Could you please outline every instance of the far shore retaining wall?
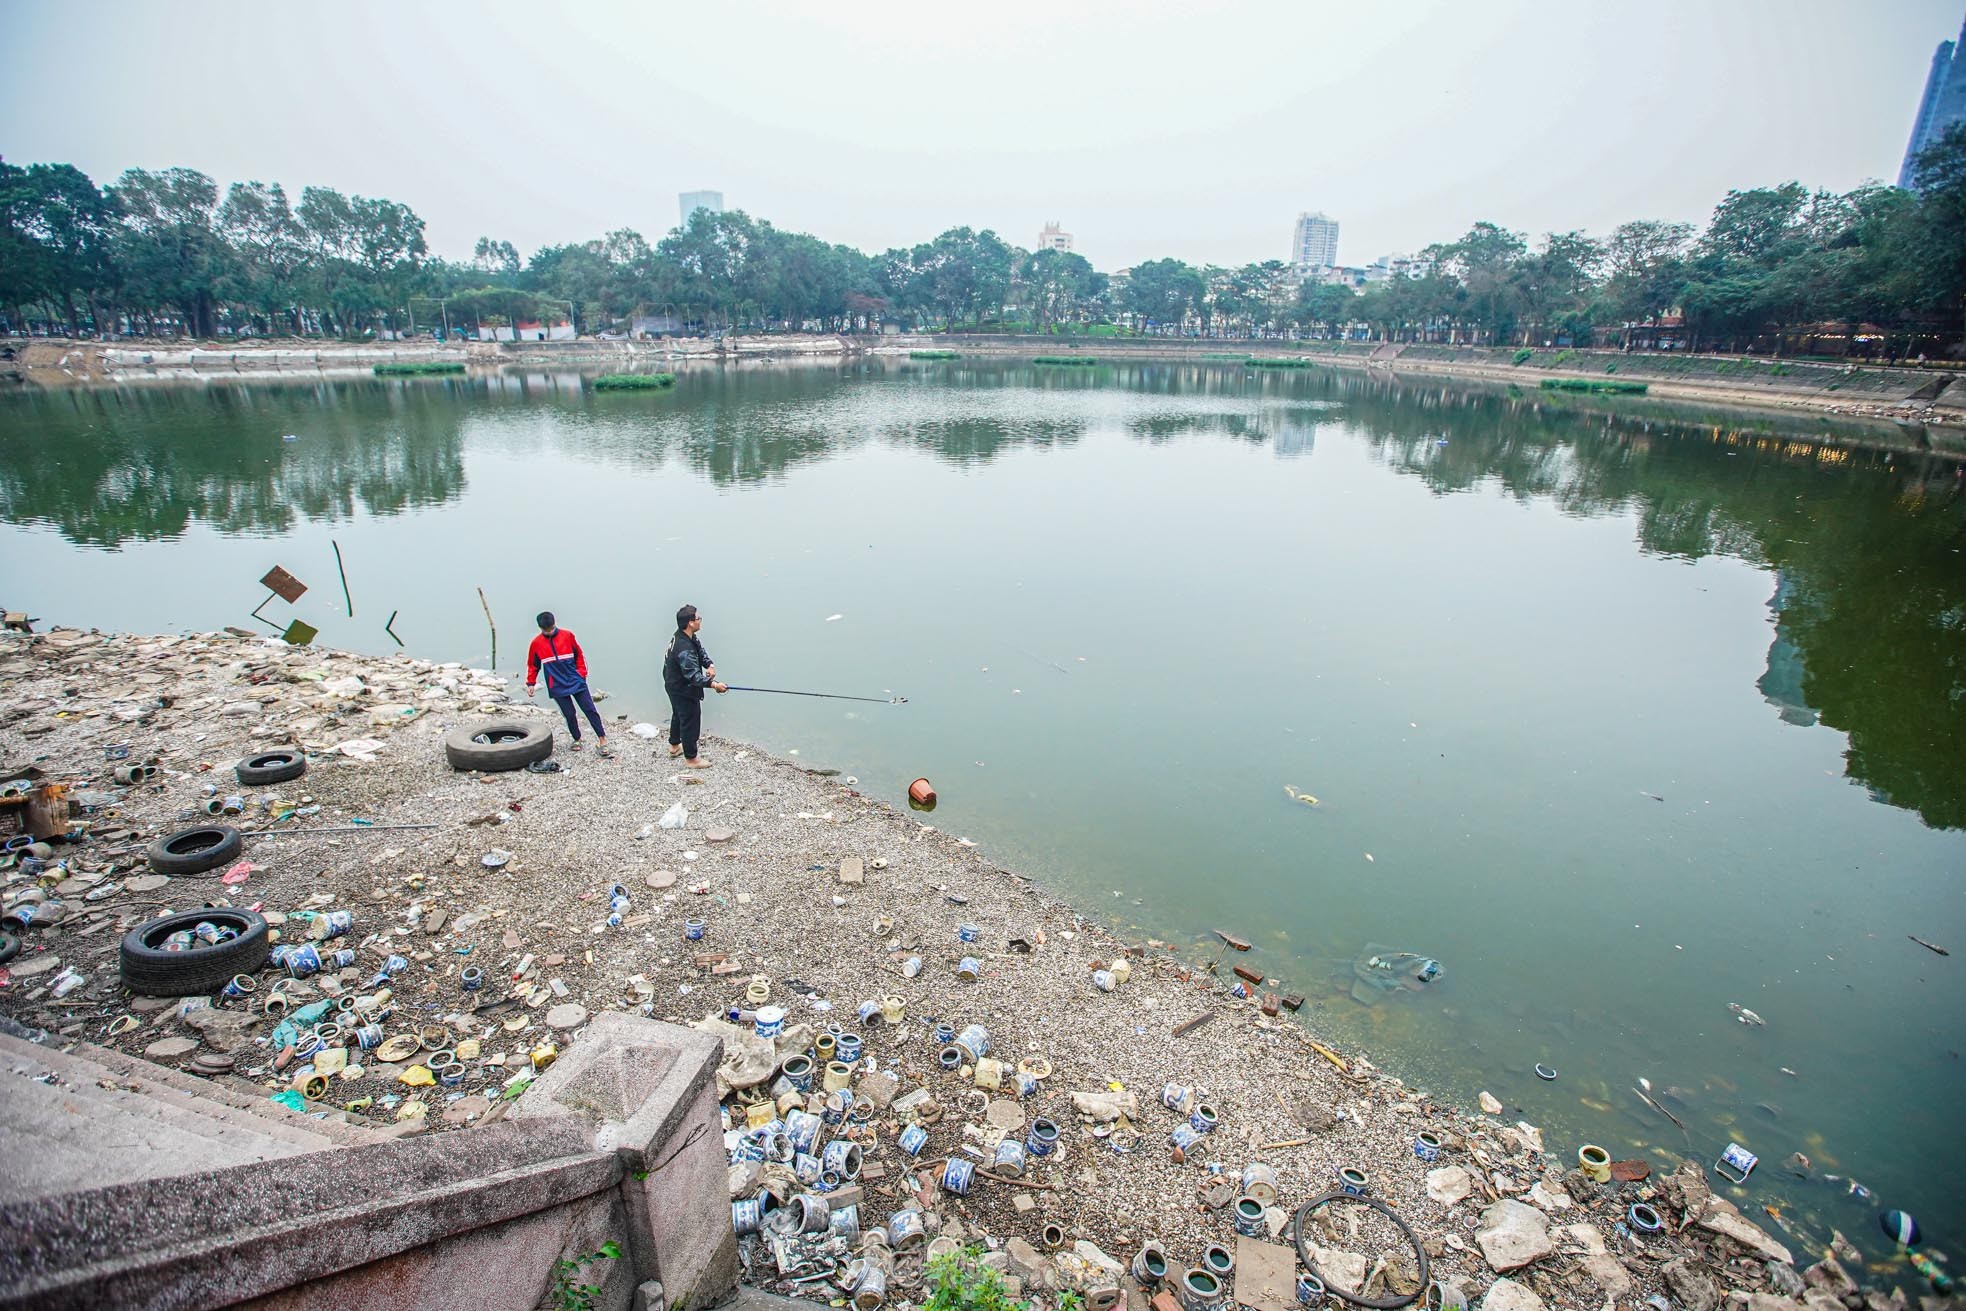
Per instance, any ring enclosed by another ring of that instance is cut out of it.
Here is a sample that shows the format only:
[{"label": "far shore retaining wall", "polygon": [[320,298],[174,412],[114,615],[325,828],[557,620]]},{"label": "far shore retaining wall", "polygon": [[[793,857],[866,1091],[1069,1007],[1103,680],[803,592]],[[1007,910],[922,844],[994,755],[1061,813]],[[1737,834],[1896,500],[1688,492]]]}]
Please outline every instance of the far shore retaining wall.
[{"label": "far shore retaining wall", "polygon": [[1163,338],[1094,338],[939,334],[915,340],[920,347],[983,355],[1081,355],[1118,358],[1162,358],[1214,363],[1207,357],[1231,354],[1253,358],[1296,357],[1331,365],[1449,373],[1539,385],[1542,378],[1617,379],[1647,382],[1665,392],[1717,391],[1788,399],[1805,398],[1825,403],[1913,404],[1941,397],[1957,406],[1953,393],[1966,392],[1966,382],[1945,371],[1724,356],[1579,350],[1534,349],[1518,364],[1519,349],[1400,343]]},{"label": "far shore retaining wall", "polygon": [[455,361],[477,369],[540,365],[642,371],[680,363],[726,363],[742,359],[843,359],[865,354],[902,357],[910,350],[951,350],[978,357],[1024,357],[1046,354],[1218,363],[1244,357],[1293,357],[1331,366],[1426,373],[1537,386],[1547,379],[1644,381],[1654,396],[1865,413],[1898,409],[1921,421],[1951,426],[1966,424],[1966,379],[1950,369],[1899,368],[1751,357],[1391,343],[1171,338],[1091,338],[953,333],[926,335],[784,334],[628,341],[316,344],[136,345],[42,341],[21,344],[14,374],[23,381],[54,388],[147,381],[206,381],[251,377],[349,377],[369,374],[378,362]]}]

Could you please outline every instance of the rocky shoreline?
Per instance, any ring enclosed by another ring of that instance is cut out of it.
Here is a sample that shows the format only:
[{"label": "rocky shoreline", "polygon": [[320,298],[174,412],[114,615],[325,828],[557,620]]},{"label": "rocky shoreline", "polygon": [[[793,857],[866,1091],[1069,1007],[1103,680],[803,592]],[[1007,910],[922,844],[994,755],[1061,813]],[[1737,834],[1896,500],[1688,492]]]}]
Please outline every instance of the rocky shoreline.
[{"label": "rocky shoreline", "polygon": [[[1184,959],[1161,943],[1126,943],[973,846],[838,779],[733,742],[709,739],[710,770],[685,770],[607,701],[613,758],[570,752],[552,706],[528,703],[504,677],[458,666],[293,647],[246,632],[152,638],[59,630],[0,638],[0,763],[68,786],[78,839],[5,861],[5,901],[60,901],[1,970],[0,1013],[57,1041],[85,1039],[293,1101],[293,1058],[261,1005],[192,1006],[126,992],[116,970],[121,935],[169,909],[257,905],[289,943],[308,939],[307,911],[349,910],[354,964],[285,985],[292,1006],[390,989],[390,1036],[432,1030],[463,1067],[456,1085],[437,1084],[416,1051],[350,1049],[304,1110],[391,1132],[439,1131],[497,1119],[550,1043],[564,1050],[594,1013],[613,1009],[707,1027],[727,1037],[723,1079],[732,1148],[784,1056],[836,1023],[865,1041],[852,1090],[867,1097],[864,1124],[847,1123],[867,1162],[831,1205],[856,1197],[863,1231],[918,1207],[932,1245],[978,1244],[1019,1294],[1055,1307],[1063,1289],[1148,1297],[1125,1270],[1144,1243],[1160,1243],[1178,1272],[1219,1243],[1241,1257],[1240,1301],[1282,1311],[1293,1290],[1259,1285],[1260,1271],[1295,1270],[1288,1219],[1350,1166],[1415,1235],[1441,1296],[1491,1308],[1658,1306],[1664,1311],[1712,1311],[1727,1299],[1759,1311],[1905,1308],[1909,1273],[1791,1249],[1742,1214],[1748,1196],[1689,1161],[1667,1176],[1631,1161],[1601,1185],[1576,1168],[1579,1143],[1556,1142],[1490,1097],[1473,1111],[1436,1102],[1305,1030],[1261,973]],[[1317,1209],[1303,1236],[1327,1282],[1378,1297],[1420,1297],[1421,1264],[1383,1214],[1335,1201]],[[490,719],[554,725],[559,772],[456,773],[445,761],[445,734]],[[242,861],[168,881],[145,865],[148,845],[231,793],[244,800]],[[800,1279],[801,1246],[765,1235],[743,1239],[749,1281],[777,1292],[838,1297],[832,1283]],[[1058,1146],[1011,1181],[988,1168],[999,1140],[1020,1140],[1039,1116],[1059,1126]],[[254,789],[234,782],[235,761],[284,746],[307,753],[305,777]],[[769,1160],[732,1166],[732,1197],[801,1192],[790,1168]],[[1169,1083],[1214,1108],[1214,1130],[1178,1150],[1170,1136],[1188,1117],[1162,1103]],[[934,1024],[988,1029],[989,1049],[944,1069]],[[776,1051],[719,1018],[766,1004],[786,1010]],[[889,1301],[920,1300],[920,1247],[894,1258]],[[939,1187],[941,1159],[972,1160],[979,1174],[965,1197]],[[1234,1205],[1246,1179],[1266,1208],[1239,1240]],[[907,1123],[927,1129],[927,1145],[911,1158],[896,1143]],[[117,783],[116,769],[154,764],[149,780]],[[1018,1069],[1041,1078],[1020,1098]],[[280,971],[259,972],[261,1002]]]}]

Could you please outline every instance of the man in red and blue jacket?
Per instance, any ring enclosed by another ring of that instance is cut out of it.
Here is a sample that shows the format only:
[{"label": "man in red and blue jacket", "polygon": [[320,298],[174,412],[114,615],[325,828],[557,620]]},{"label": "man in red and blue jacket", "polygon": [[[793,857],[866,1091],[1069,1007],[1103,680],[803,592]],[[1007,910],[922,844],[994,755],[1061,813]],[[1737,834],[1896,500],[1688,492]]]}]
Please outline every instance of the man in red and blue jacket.
[{"label": "man in red and blue jacket", "polygon": [[608,750],[606,731],[586,682],[587,669],[583,652],[573,632],[558,628],[552,612],[542,612],[536,617],[541,633],[533,639],[528,652],[526,685],[528,697],[534,695],[540,675],[544,672],[547,691],[561,709],[573,740],[572,751],[582,750],[581,731],[575,712],[576,702],[595,731],[597,751],[604,756],[613,754]]}]

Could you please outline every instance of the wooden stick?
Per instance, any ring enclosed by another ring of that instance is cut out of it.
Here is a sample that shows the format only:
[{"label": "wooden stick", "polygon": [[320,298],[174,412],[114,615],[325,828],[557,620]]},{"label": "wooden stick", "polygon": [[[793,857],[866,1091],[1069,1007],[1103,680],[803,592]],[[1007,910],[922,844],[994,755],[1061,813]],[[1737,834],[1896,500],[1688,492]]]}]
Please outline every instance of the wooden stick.
[{"label": "wooden stick", "polygon": [[1259,1150],[1265,1151],[1299,1147],[1310,1144],[1314,1139],[1308,1138],[1300,1138],[1266,1143],[1259,1145]]},{"label": "wooden stick", "polygon": [[1055,1185],[1030,1181],[1002,1176],[978,1169],[974,1172],[981,1177],[996,1182],[1015,1185],[1042,1191],[1058,1191]]},{"label": "wooden stick", "polygon": [[1944,948],[1916,936],[1908,934],[1908,938],[1915,943],[1942,956],[1949,956],[1949,951]]},{"label": "wooden stick", "polygon": [[1330,1048],[1313,1040],[1307,1040],[1312,1049],[1329,1061],[1340,1071],[1347,1074],[1351,1073],[1348,1063],[1340,1056]]},{"label": "wooden stick", "polygon": [[338,542],[331,540],[337,562],[337,566],[343,588],[348,617],[353,618],[352,596],[350,594],[342,558]]},{"label": "wooden stick", "polygon": [[477,590],[491,633],[491,665],[494,672],[496,667],[496,628],[483,590],[480,585]]}]

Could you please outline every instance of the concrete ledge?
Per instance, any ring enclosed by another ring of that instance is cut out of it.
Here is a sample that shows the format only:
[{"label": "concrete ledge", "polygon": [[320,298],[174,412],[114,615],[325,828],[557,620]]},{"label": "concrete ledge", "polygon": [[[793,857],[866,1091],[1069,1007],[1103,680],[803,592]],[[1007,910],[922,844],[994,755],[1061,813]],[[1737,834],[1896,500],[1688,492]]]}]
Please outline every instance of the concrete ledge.
[{"label": "concrete ledge", "polygon": [[715,1077],[724,1050],[721,1039],[694,1030],[614,1012],[603,1012],[590,1023],[579,1042],[526,1091],[513,1110],[523,1121],[560,1121],[585,1124],[595,1147],[616,1153],[625,1165],[621,1193],[627,1207],[631,1257],[636,1280],[659,1280],[669,1304],[703,1308],[721,1302],[735,1289],[739,1268],[728,1200],[727,1173]]},{"label": "concrete ledge", "polygon": [[622,1172],[616,1157],[594,1151],[575,1125],[533,1121],[338,1150],[330,1157],[257,1163],[204,1173],[52,1196],[0,1208],[0,1231],[11,1236],[0,1252],[0,1308],[224,1305],[404,1252],[408,1249],[613,1188]]}]

